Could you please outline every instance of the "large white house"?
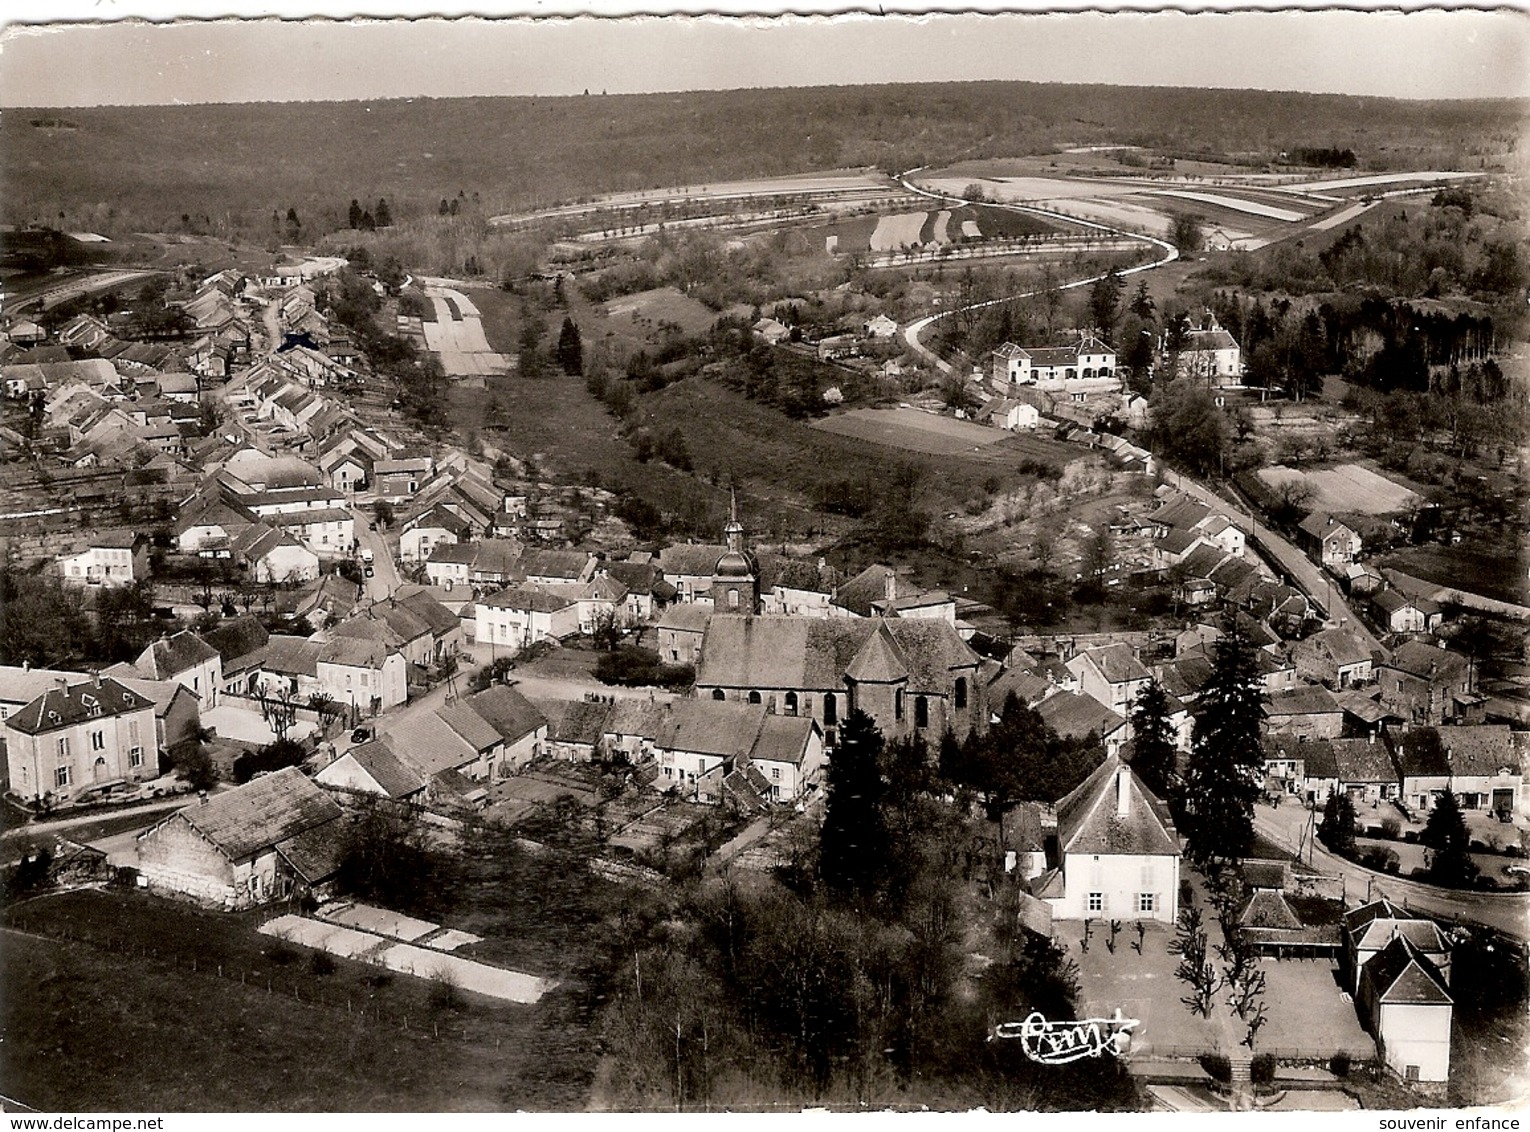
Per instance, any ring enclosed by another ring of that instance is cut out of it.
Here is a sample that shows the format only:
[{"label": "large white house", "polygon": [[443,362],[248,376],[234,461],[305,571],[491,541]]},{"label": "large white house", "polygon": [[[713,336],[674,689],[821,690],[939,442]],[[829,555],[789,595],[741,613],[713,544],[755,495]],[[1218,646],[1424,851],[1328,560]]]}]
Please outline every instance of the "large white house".
[{"label": "large white house", "polygon": [[1073,344],[1059,347],[1023,347],[1008,341],[994,351],[991,374],[995,382],[1010,385],[1042,385],[1115,378],[1118,358],[1113,348],[1090,335]]},{"label": "large white house", "polygon": [[71,683],[60,674],[56,685],[7,715],[3,727],[10,790],[23,801],[34,802],[47,797],[61,802],[86,791],[120,783],[147,781],[159,775],[154,701],[107,676]]},{"label": "large white house", "polygon": [[90,537],[88,546],[79,552],[59,559],[57,565],[65,582],[110,586],[128,586],[145,579],[149,572],[148,551],[149,541],[148,536],[130,531],[105,531]]},{"label": "large white house", "polygon": [[1035,882],[1035,895],[1050,903],[1055,919],[1155,920],[1173,924],[1177,918],[1181,843],[1165,805],[1139,779],[1129,765],[1113,755],[1057,804],[1057,866]]}]

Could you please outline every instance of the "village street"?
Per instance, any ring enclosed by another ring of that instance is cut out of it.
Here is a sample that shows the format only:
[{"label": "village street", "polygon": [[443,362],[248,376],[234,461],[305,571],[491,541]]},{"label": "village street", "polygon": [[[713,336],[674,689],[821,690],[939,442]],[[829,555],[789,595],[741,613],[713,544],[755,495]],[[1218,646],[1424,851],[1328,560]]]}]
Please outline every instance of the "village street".
[{"label": "village street", "polygon": [[1305,593],[1314,604],[1324,610],[1330,621],[1341,623],[1353,631],[1374,652],[1380,650],[1380,643],[1346,603],[1331,579],[1299,549],[1255,518],[1247,511],[1241,510],[1201,483],[1165,468],[1164,480],[1241,527],[1248,527],[1250,537],[1272,560],[1279,571]]},{"label": "village street", "polygon": [[1261,804],[1256,807],[1255,820],[1257,832],[1295,853],[1300,845],[1302,858],[1315,871],[1344,878],[1348,895],[1354,899],[1387,897],[1402,906],[1447,920],[1459,920],[1480,923],[1521,940],[1530,940],[1530,893],[1488,893],[1447,890],[1395,876],[1378,873],[1330,854],[1310,834],[1310,811],[1297,803],[1276,808]]},{"label": "village street", "polygon": [[373,518],[353,502],[351,509],[354,520],[355,536],[362,550],[370,550],[373,555],[373,577],[363,577],[364,590],[369,601],[375,602],[385,600],[399,588],[400,579],[396,565],[384,534],[379,530],[371,530]]}]

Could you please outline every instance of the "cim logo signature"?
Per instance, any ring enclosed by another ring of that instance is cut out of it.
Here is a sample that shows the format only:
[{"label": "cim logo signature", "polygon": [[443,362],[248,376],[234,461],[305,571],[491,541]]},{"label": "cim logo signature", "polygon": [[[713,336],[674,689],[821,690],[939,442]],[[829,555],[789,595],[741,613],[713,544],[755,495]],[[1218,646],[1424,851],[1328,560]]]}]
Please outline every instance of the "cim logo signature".
[{"label": "cim logo signature", "polygon": [[1140,1024],[1138,1020],[1124,1018],[1118,1008],[1113,1018],[1050,1022],[1039,1012],[1034,1012],[1021,1022],[998,1024],[990,1038],[1019,1039],[1024,1053],[1039,1064],[1060,1065],[1090,1057],[1098,1058],[1106,1054],[1119,1056],[1128,1051],[1131,1039],[1130,1031]]}]

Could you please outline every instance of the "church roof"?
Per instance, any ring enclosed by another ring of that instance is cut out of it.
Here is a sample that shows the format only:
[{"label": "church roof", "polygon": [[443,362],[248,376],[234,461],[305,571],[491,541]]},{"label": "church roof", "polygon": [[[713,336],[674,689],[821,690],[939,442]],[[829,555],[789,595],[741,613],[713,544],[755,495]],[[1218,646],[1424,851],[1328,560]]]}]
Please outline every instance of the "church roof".
[{"label": "church roof", "polygon": [[857,653],[845,672],[845,677],[858,683],[892,683],[908,680],[908,666],[900,650],[883,622]]}]

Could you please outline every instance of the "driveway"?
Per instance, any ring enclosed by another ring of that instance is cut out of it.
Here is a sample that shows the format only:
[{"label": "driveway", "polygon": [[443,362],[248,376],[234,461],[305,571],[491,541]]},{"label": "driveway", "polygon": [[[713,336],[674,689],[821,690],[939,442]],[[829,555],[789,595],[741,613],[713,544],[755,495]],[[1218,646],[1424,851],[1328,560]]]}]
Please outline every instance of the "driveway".
[{"label": "driveway", "polygon": [[1304,807],[1284,805],[1278,809],[1259,804],[1255,812],[1255,829],[1272,841],[1295,853],[1298,845],[1302,847],[1302,858],[1315,872],[1344,877],[1348,897],[1355,901],[1384,896],[1404,906],[1443,919],[1475,922],[1530,942],[1530,893],[1484,893],[1448,890],[1398,877],[1377,873],[1330,854],[1305,831],[1310,814]]}]

